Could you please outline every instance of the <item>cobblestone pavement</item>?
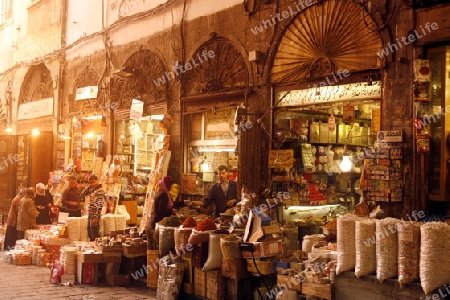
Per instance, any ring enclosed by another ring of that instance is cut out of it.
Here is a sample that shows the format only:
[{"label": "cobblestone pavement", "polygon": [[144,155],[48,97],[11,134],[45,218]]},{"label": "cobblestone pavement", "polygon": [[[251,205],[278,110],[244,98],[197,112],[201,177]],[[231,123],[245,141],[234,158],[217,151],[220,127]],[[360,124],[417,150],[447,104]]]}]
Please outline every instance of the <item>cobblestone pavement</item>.
[{"label": "cobblestone pavement", "polygon": [[32,265],[17,266],[0,260],[0,299],[10,300],[11,299],[43,300],[52,299],[102,300],[127,299],[133,300],[142,299],[156,299],[156,291],[143,286],[114,287],[103,284],[95,284],[97,285],[86,284],[70,286],[66,286],[58,284],[53,284],[49,282],[50,274],[50,269],[43,267]]}]

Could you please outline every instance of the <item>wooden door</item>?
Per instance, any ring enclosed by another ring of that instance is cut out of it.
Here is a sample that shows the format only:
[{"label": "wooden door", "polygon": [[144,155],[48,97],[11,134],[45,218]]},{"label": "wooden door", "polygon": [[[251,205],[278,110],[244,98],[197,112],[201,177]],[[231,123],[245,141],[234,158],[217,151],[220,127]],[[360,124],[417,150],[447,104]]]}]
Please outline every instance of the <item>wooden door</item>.
[{"label": "wooden door", "polygon": [[42,183],[47,184],[49,179],[49,174],[53,169],[53,132],[41,132],[40,135],[30,137],[30,174],[30,186],[34,186],[38,183]]},{"label": "wooden door", "polygon": [[0,135],[0,205],[1,211],[0,213],[5,215],[8,213],[11,201],[15,194],[14,187],[14,171],[16,166],[17,160],[17,152],[15,149],[16,140],[15,142],[15,136]]}]

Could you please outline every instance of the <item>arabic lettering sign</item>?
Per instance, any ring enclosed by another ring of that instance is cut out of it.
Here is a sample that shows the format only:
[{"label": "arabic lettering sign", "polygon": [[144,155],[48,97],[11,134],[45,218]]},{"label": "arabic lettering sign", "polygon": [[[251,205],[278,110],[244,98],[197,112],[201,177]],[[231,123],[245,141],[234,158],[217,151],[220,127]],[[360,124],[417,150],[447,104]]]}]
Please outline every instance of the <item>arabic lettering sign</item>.
[{"label": "arabic lettering sign", "polygon": [[300,90],[283,91],[276,93],[275,98],[276,106],[294,106],[308,104],[355,100],[360,99],[381,99],[381,81],[374,81],[371,86],[366,83],[368,82],[363,82],[332,86],[326,86],[311,88]]},{"label": "arabic lettering sign", "polygon": [[53,98],[47,98],[39,100],[20,104],[18,111],[18,120],[31,119],[46,116],[51,116],[53,113]]},{"label": "arabic lettering sign", "polygon": [[79,88],[76,90],[75,101],[80,100],[93,99],[97,98],[98,92],[98,86],[87,86],[85,87]]},{"label": "arabic lettering sign", "polygon": [[293,159],[293,151],[294,150],[291,149],[287,150],[270,150],[269,155],[269,168],[292,168],[294,160]]}]

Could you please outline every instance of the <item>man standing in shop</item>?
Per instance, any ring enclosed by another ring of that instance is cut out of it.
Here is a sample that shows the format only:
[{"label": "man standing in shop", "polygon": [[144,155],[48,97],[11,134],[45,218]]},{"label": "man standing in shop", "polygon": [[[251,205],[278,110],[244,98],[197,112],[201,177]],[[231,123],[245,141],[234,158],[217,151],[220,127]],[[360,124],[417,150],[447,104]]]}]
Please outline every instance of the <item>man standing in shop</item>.
[{"label": "man standing in shop", "polygon": [[81,193],[81,197],[89,196],[88,205],[88,235],[91,241],[93,241],[100,236],[99,235],[100,223],[101,213],[104,203],[106,203],[106,199],[104,190],[102,188],[101,184],[98,183],[98,177],[94,174],[89,177],[89,186]]},{"label": "man standing in shop", "polygon": [[221,213],[225,213],[226,209],[234,207],[239,200],[238,190],[237,186],[237,182],[228,179],[228,168],[224,165],[220,165],[218,168],[219,182],[213,185],[209,191],[207,196],[204,200],[204,205],[209,208],[214,202],[215,206],[215,217],[219,217]]},{"label": "man standing in shop", "polygon": [[66,213],[69,213],[69,217],[81,217],[80,200],[80,190],[77,184],[77,179],[75,176],[71,175],[68,180],[69,180],[69,184],[67,188],[62,191],[61,196],[61,202]]}]

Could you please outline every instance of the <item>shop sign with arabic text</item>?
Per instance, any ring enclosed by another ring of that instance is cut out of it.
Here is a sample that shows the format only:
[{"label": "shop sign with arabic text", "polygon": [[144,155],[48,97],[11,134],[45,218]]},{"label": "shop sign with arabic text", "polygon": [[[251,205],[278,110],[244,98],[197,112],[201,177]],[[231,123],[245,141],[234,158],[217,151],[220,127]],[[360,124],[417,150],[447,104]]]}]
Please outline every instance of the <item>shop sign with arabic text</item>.
[{"label": "shop sign with arabic text", "polygon": [[362,99],[381,99],[381,81],[375,81],[370,85],[366,82],[355,83],[331,86],[322,86],[300,90],[283,91],[276,93],[275,98],[276,106],[293,106],[309,104],[324,103],[343,101],[348,101]]}]

